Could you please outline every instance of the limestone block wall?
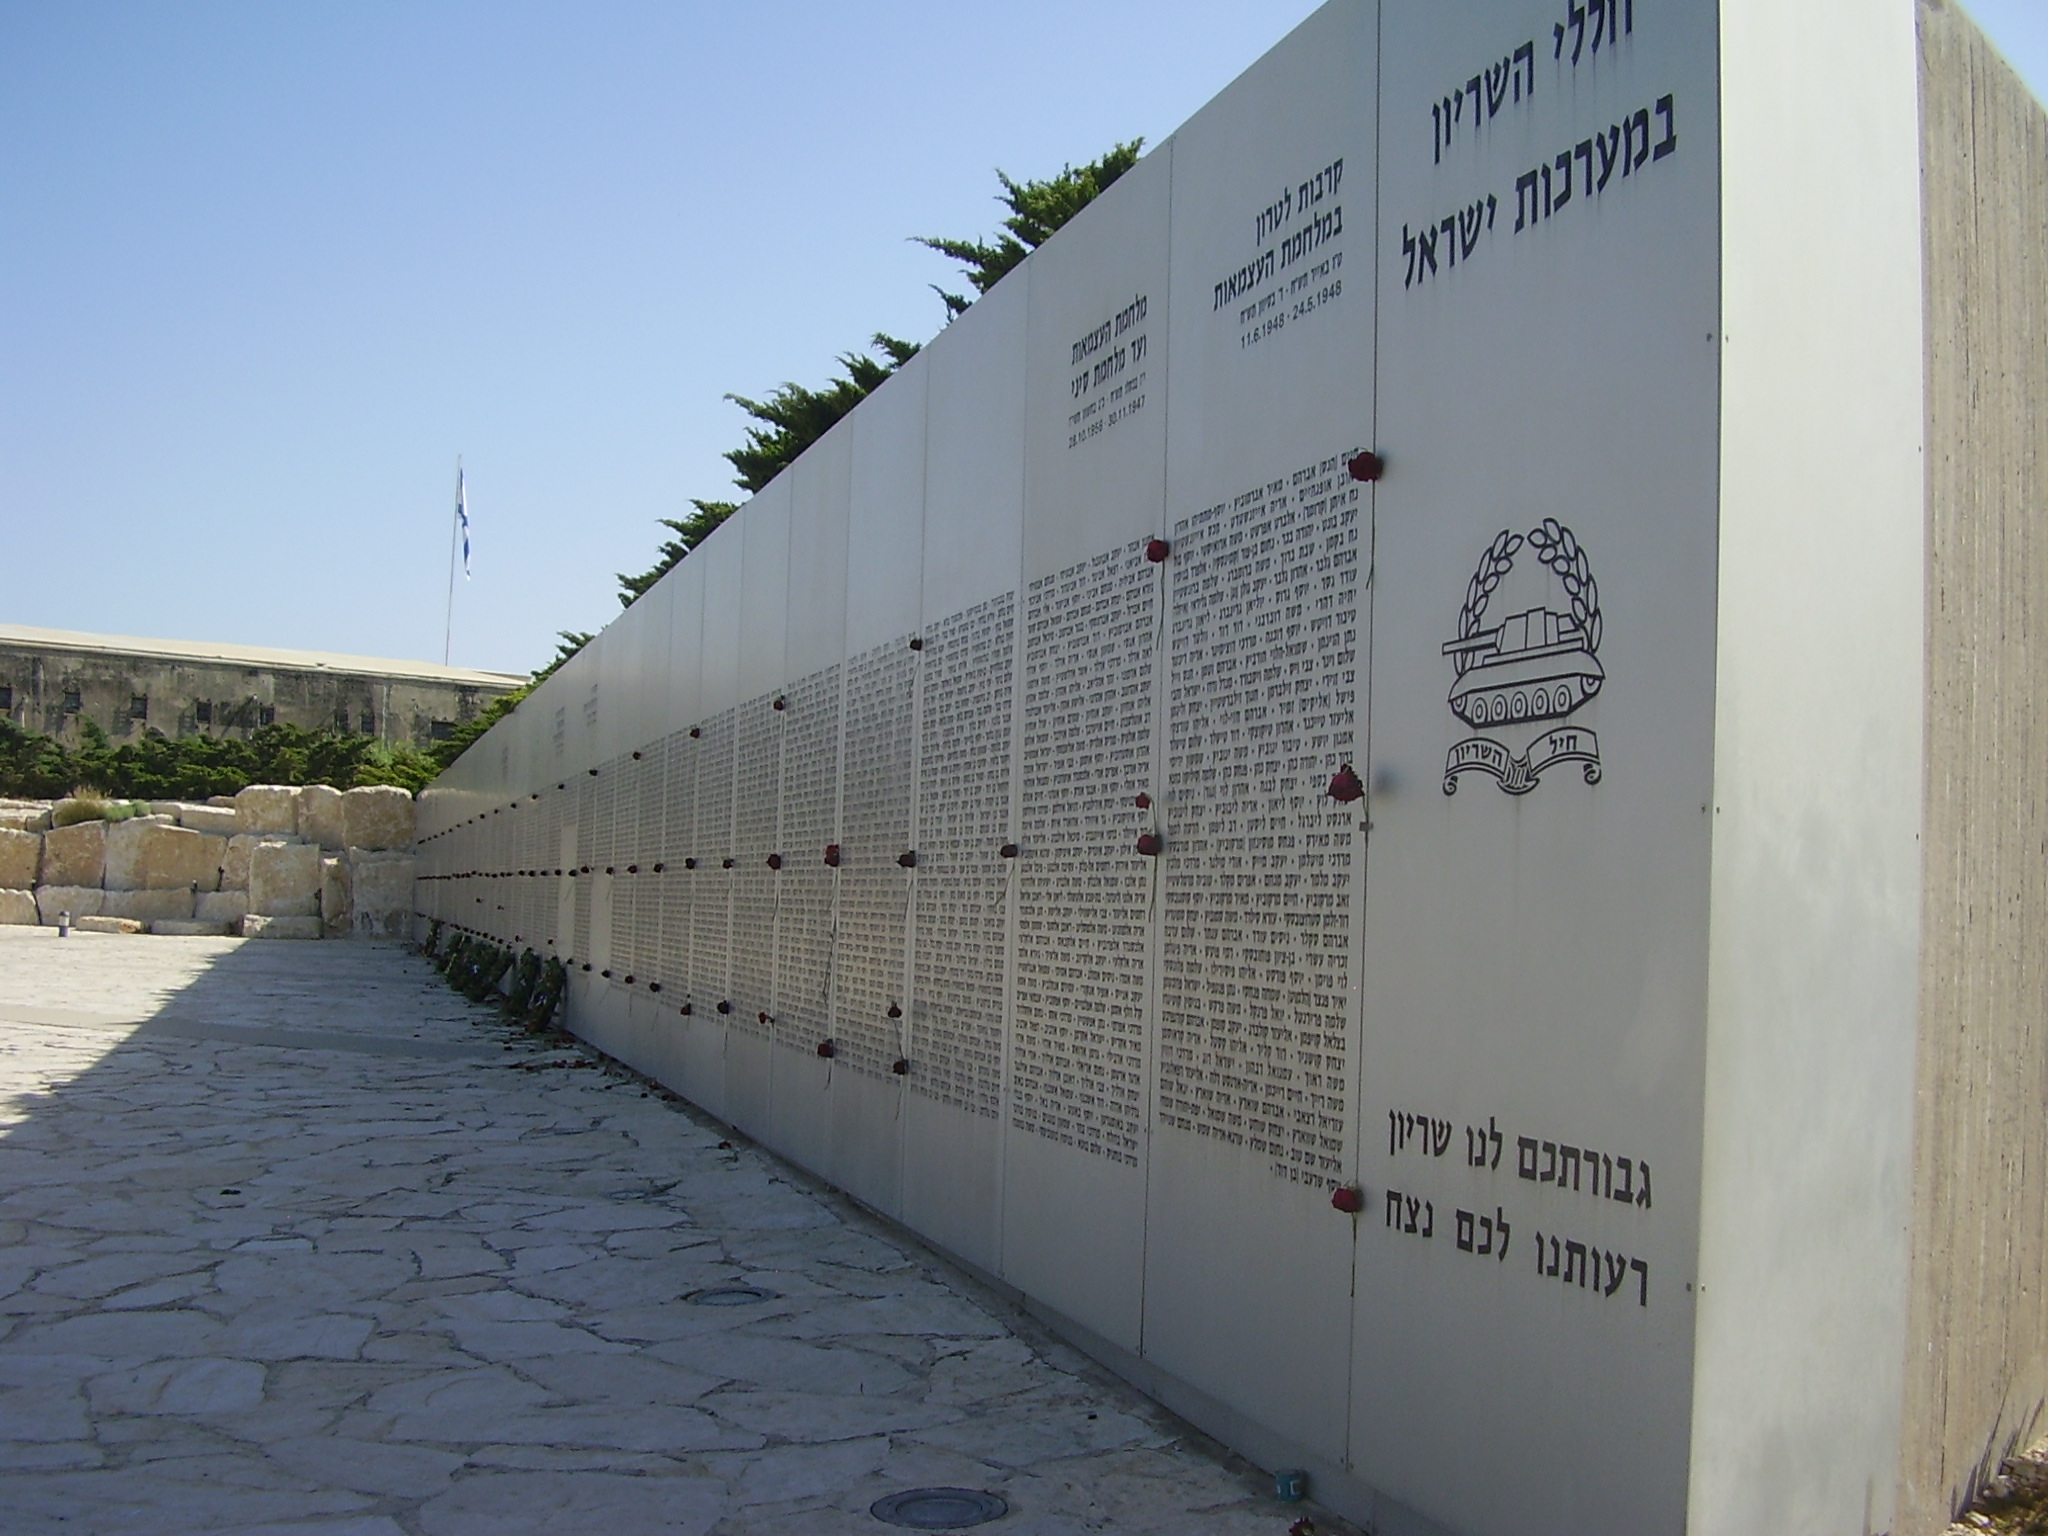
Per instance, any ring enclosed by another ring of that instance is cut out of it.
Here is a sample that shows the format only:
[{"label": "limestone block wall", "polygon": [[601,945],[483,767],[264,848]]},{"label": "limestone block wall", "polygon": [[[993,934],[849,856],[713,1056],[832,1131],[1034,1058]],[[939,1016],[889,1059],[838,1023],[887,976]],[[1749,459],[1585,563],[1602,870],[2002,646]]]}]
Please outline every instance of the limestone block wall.
[{"label": "limestone block wall", "polygon": [[0,922],[55,925],[65,913],[73,920],[165,934],[240,934],[251,937],[404,938],[413,905],[413,798],[403,789],[254,786],[204,804],[162,803],[145,815],[53,826],[51,805],[33,801],[0,805]]}]

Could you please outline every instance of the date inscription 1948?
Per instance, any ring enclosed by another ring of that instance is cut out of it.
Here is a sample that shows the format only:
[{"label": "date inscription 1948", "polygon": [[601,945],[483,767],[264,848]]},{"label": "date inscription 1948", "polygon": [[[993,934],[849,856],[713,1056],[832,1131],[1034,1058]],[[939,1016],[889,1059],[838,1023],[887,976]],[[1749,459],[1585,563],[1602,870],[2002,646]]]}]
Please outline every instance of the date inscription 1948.
[{"label": "date inscription 1948", "polygon": [[1254,216],[1255,255],[1213,286],[1212,313],[1234,317],[1241,351],[1255,347],[1342,298],[1344,211],[1340,196],[1346,162],[1338,156],[1295,183],[1281,188]]}]

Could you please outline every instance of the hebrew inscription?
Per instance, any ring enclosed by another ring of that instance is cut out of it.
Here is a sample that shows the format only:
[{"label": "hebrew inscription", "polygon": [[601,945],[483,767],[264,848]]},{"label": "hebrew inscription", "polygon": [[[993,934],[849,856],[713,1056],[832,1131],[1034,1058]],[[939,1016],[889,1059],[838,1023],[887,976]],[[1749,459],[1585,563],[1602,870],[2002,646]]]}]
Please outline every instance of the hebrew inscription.
[{"label": "hebrew inscription", "polygon": [[695,860],[695,870],[685,870],[691,882],[692,955],[691,991],[700,1011],[728,1000],[729,910],[730,882],[723,862],[731,856],[732,838],[735,711],[727,710],[698,726],[696,790],[696,846],[688,857]]},{"label": "hebrew inscription", "polygon": [[1000,1114],[1007,896],[1013,862],[1000,853],[1010,839],[1012,682],[1015,650],[1015,593],[1006,593],[931,627],[924,639],[917,817],[918,859],[913,1003],[910,1013],[910,1088],[922,1095],[990,1119]]},{"label": "hebrew inscription", "polygon": [[1135,542],[1031,583],[1026,600],[1020,845],[1011,1125],[1130,1167],[1140,1164],[1145,1050],[1148,930],[1157,863],[1136,850],[1149,821],[1134,803],[1150,787],[1160,568],[1146,561],[1143,542]]},{"label": "hebrew inscription", "polygon": [[684,867],[694,845],[697,809],[696,782],[698,743],[682,731],[670,736],[665,775],[666,812],[662,838],[654,856],[658,869],[653,878],[661,900],[661,933],[659,954],[652,970],[666,991],[676,993],[675,1002],[690,1002],[691,904],[694,872]]},{"label": "hebrew inscription", "polygon": [[[574,923],[570,953],[574,960],[588,964],[591,959],[592,884],[580,866],[569,866],[574,896]],[[573,845],[584,862],[590,862],[598,842],[596,826],[596,795],[591,782],[586,780],[573,786],[576,802],[576,833]]]},{"label": "hebrew inscription", "polygon": [[590,868],[591,933],[588,958],[603,970],[613,967],[616,920],[615,892],[610,872],[618,858],[622,840],[631,836],[632,828],[627,821],[633,810],[620,792],[626,788],[621,762],[606,763],[590,792],[593,839],[584,861]]},{"label": "hebrew inscription", "polygon": [[1350,1074],[1357,1047],[1350,1005],[1356,815],[1325,793],[1332,775],[1357,755],[1360,682],[1360,499],[1339,455],[1306,465],[1181,521],[1174,533],[1166,771],[1171,811],[1160,988],[1159,1122],[1166,1130],[1216,1140],[1265,1159],[1274,1177],[1328,1185],[1340,1182],[1347,1166]]},{"label": "hebrew inscription", "polygon": [[[1515,166],[1511,191],[1515,217],[1511,228],[1501,221],[1511,198],[1504,176],[1462,191],[1415,223],[1403,222],[1400,238],[1404,290],[1424,286],[1498,247],[1504,238],[1530,230],[1571,208],[1579,214],[1675,153],[1678,145],[1676,93],[1663,93],[1606,123],[1584,123],[1533,165]],[[1505,112],[1510,120],[1536,102],[1539,39],[1529,38],[1506,48],[1500,57],[1449,88],[1430,108],[1432,164],[1464,170],[1471,162],[1469,149],[1506,127],[1495,125]],[[1563,19],[1551,26],[1550,70],[1561,78],[1545,98],[1569,104],[1575,100],[1568,79],[1583,64],[1592,69],[1604,54],[1609,68],[1623,55],[1634,30],[1634,0],[1568,0]],[[1502,143],[1527,139],[1526,125],[1517,124]]]},{"label": "hebrew inscription", "polygon": [[631,754],[615,766],[615,788],[618,810],[613,857],[611,968],[615,979],[636,975],[654,958],[642,926],[642,883],[638,875],[644,843],[658,837],[662,812],[659,797],[652,792],[659,783],[651,757],[645,750]]},{"label": "hebrew inscription", "polygon": [[520,814],[526,838],[519,865],[528,875],[519,882],[522,898],[519,933],[524,943],[544,952],[553,935],[552,916],[557,884],[552,875],[559,840],[560,818],[557,809],[558,797],[528,798]]},{"label": "hebrew inscription", "polygon": [[1652,1204],[1652,1183],[1648,1161],[1522,1135],[1517,1138],[1517,1176],[1526,1181],[1553,1185],[1557,1190],[1583,1193],[1648,1210]]},{"label": "hebrew inscription", "polygon": [[540,925],[534,920],[539,914],[536,892],[539,883],[527,873],[539,862],[537,853],[543,817],[540,807],[530,800],[514,801],[504,840],[507,845],[510,878],[503,881],[510,925],[516,943],[538,947],[542,942]]},{"label": "hebrew inscription", "polygon": [[1635,1278],[1634,1293],[1638,1306],[1647,1308],[1649,1285],[1649,1266],[1644,1260],[1601,1249],[1596,1245],[1552,1234],[1547,1238],[1539,1231],[1534,1239],[1536,1274],[1610,1299],[1623,1289],[1624,1281]]},{"label": "hebrew inscription", "polygon": [[[1612,1202],[1644,1213],[1652,1208],[1652,1184],[1647,1160],[1530,1135],[1508,1135],[1491,1114],[1483,1124],[1456,1122],[1428,1111],[1387,1110],[1387,1156],[1407,1166],[1414,1160],[1437,1162],[1458,1147],[1466,1168],[1508,1176],[1578,1200]],[[1589,1242],[1535,1232],[1534,1274],[1607,1298],[1629,1294],[1625,1283],[1632,1277],[1638,1306],[1648,1307],[1649,1262]],[[1504,1208],[1496,1204],[1491,1214],[1459,1208],[1454,1213],[1455,1246],[1460,1252],[1505,1262],[1514,1229]],[[1384,1229],[1410,1236],[1433,1237],[1432,1201],[1388,1190]],[[1503,1169],[1503,1155],[1512,1139],[1514,1158],[1511,1170]],[[1424,1213],[1419,1224],[1410,1218],[1416,1209]],[[1406,1183],[1410,1174],[1395,1174]]]},{"label": "hebrew inscription", "polygon": [[1240,351],[1256,347],[1342,300],[1344,211],[1340,197],[1346,164],[1341,156],[1309,169],[1298,182],[1282,186],[1254,215],[1254,253],[1243,265],[1213,285],[1212,313],[1230,317],[1237,331]]},{"label": "hebrew inscription", "polygon": [[903,1020],[908,911],[914,871],[900,861],[911,854],[911,789],[914,766],[914,708],[920,652],[911,648],[908,637],[886,643],[848,661],[846,672],[846,740],[839,884],[834,1023],[838,1062],[854,1070],[886,1077],[904,1053]]},{"label": "hebrew inscription", "polygon": [[1533,101],[1536,83],[1533,40],[1524,42],[1457,85],[1431,106],[1434,162],[1440,163],[1444,152],[1461,135],[1476,136],[1507,107],[1520,105],[1526,99]]},{"label": "hebrew inscription", "polygon": [[1146,326],[1150,296],[1139,293],[1072,344],[1067,447],[1071,450],[1140,413],[1145,408],[1149,350]]},{"label": "hebrew inscription", "polygon": [[811,1050],[831,1034],[831,967],[836,876],[824,860],[824,849],[836,840],[841,720],[840,667],[834,666],[795,682],[785,692],[781,822],[777,849],[783,865],[773,876],[778,889],[775,960],[775,1038]]},{"label": "hebrew inscription", "polygon": [[775,981],[776,873],[766,862],[777,847],[784,711],[774,707],[779,694],[751,699],[737,709],[734,768],[734,805],[731,883],[730,1025],[746,1033],[767,1035],[773,1018]]}]

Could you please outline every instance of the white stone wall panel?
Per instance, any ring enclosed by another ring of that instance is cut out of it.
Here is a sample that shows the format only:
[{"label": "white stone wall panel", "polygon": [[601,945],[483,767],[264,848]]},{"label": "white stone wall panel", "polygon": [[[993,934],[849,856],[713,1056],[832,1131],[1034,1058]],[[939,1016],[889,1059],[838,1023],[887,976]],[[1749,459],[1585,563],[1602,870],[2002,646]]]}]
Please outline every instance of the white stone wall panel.
[{"label": "white stone wall panel", "polygon": [[968,311],[443,778],[420,808],[423,871],[568,869],[479,903],[464,880],[423,881],[422,906],[575,953],[571,1025],[1009,1285],[1260,1464],[1308,1466],[1316,1493],[1379,1529],[1484,1536],[1890,1527],[1905,1348],[1924,579],[1910,7],[1584,4],[1484,0],[1454,8],[1333,0]]}]

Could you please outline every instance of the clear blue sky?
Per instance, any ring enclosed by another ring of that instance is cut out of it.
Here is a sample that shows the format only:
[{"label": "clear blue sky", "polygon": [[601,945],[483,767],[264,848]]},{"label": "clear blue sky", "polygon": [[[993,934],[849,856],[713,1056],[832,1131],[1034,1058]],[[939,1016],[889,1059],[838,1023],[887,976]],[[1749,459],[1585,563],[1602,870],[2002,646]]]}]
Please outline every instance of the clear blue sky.
[{"label": "clear blue sky", "polygon": [[[834,356],[880,329],[923,340],[943,316],[928,287],[954,270],[904,237],[992,229],[994,168],[1043,175],[1137,134],[1156,143],[1313,8],[1312,0],[1037,0],[1032,4],[661,3],[189,4],[0,0],[0,621],[439,659],[455,454],[465,455],[475,527],[475,577],[457,592],[454,661],[523,671],[548,657],[557,628],[596,628],[616,614],[613,572],[642,569],[687,497],[732,494],[721,451],[738,441],[743,418],[721,395],[822,380]],[[2036,89],[2048,95],[2048,0],[1981,0],[1971,7]]]}]

